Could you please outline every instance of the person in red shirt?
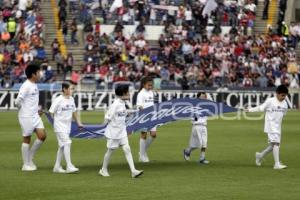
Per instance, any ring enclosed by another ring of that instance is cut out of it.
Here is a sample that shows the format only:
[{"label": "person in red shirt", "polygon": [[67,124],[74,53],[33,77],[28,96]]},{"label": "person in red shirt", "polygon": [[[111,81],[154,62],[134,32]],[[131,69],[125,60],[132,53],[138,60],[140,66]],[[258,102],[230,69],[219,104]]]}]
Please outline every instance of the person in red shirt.
[{"label": "person in red shirt", "polygon": [[100,20],[98,19],[96,19],[94,31],[95,36],[99,35],[100,37]]},{"label": "person in red shirt", "polygon": [[72,84],[78,85],[77,84],[79,83],[80,79],[80,72],[78,71],[73,71],[71,75],[71,80]]},{"label": "person in red shirt", "polygon": [[88,64],[87,62],[84,68],[83,67],[82,73],[87,74],[91,74],[95,72],[95,67],[92,61],[93,61],[92,58],[89,58],[88,60]]},{"label": "person in red shirt", "polygon": [[234,52],[235,56],[239,56],[243,53],[244,49],[242,44],[236,44],[236,46],[234,50]]}]

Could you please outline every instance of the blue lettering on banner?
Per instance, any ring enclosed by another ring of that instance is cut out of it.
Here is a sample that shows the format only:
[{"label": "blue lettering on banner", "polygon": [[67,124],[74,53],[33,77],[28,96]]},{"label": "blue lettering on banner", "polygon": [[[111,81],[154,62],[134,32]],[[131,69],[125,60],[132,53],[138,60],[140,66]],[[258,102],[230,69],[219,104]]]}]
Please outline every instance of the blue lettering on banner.
[{"label": "blue lettering on banner", "polygon": [[[191,119],[195,116],[210,116],[222,114],[222,113],[235,112],[237,111],[237,109],[224,104],[202,99],[188,98],[182,98],[180,99],[172,99],[172,100],[156,104],[153,106],[144,109],[134,114],[126,120],[127,132],[130,133],[138,131],[142,129],[150,129],[156,126],[159,126],[173,121]],[[105,132],[106,124],[99,125],[91,124],[85,124],[83,129],[79,129],[76,123],[72,121],[71,131],[70,136],[76,138],[98,138],[103,137]],[[46,115],[50,123],[53,124],[53,120],[49,114]],[[123,115],[123,112],[118,114]]]}]

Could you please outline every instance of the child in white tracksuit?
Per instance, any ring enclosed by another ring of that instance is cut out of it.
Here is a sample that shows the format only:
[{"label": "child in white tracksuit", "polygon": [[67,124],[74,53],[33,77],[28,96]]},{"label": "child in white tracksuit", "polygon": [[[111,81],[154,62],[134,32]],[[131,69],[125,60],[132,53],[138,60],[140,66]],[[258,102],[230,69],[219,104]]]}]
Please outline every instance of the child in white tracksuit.
[{"label": "child in white tracksuit", "polygon": [[124,152],[125,156],[130,168],[132,178],[136,178],[143,174],[143,171],[136,170],[134,164],[128,140],[127,132],[126,127],[126,119],[127,113],[125,104],[125,100],[129,100],[128,85],[121,85],[116,88],[115,93],[117,97],[109,108],[105,116],[105,120],[108,124],[105,130],[105,136],[107,140],[107,152],[105,153],[102,167],[99,172],[99,174],[105,177],[110,176],[108,172],[108,166],[110,158],[114,150],[121,146]]},{"label": "child in white tracksuit", "polygon": [[[190,159],[190,155],[193,150],[197,149],[201,149],[200,160],[198,161],[202,164],[207,164],[210,162],[209,161],[205,159],[205,153],[207,146],[207,118],[206,116],[200,117],[202,116],[195,116],[192,120],[192,130],[189,145],[189,147],[183,150],[184,159],[188,161]],[[197,94],[197,98],[206,99],[207,97],[205,93],[204,92],[200,92]]]},{"label": "child in white tracksuit", "polygon": [[[78,119],[76,113],[76,108],[74,100],[72,96],[73,90],[73,86],[67,83],[62,83],[62,88],[63,94],[55,99],[52,103],[51,107],[50,107],[49,111],[54,117],[54,130],[57,138],[58,144],[58,148],[56,162],[52,172],[57,173],[74,173],[80,170],[74,166],[71,161],[71,144],[72,142],[69,136],[71,128],[72,117],[75,119],[79,127],[83,127],[81,123]],[[62,167],[61,162],[64,156],[67,166],[65,171]]]},{"label": "child in white tracksuit", "polygon": [[265,117],[264,132],[267,134],[269,146],[261,152],[256,152],[255,156],[256,160],[256,165],[261,167],[262,160],[268,153],[273,152],[274,162],[274,169],[284,169],[288,167],[282,164],[279,159],[279,152],[281,140],[281,128],[282,120],[288,109],[287,103],[285,100],[288,93],[288,88],[283,85],[279,85],[276,90],[276,97],[268,98],[262,105],[252,108],[246,109],[246,111],[251,112],[266,112]]},{"label": "child in white tracksuit", "polygon": [[[141,110],[150,107],[154,105],[154,92],[152,91],[153,85],[153,81],[151,77],[146,77],[142,79],[141,84],[141,89],[138,94],[137,97],[137,108]],[[149,130],[145,130],[145,129],[141,131],[140,143],[139,160],[140,162],[144,162],[146,163],[150,161],[147,152],[148,149],[157,136],[157,132],[156,127],[154,127]],[[147,139],[147,135],[148,131],[150,133],[148,138]]]}]

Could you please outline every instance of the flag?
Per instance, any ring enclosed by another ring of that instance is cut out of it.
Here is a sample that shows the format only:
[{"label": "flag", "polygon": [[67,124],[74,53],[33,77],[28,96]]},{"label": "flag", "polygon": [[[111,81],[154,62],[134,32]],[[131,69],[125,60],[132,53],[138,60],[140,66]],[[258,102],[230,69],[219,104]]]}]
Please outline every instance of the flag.
[{"label": "flag", "polygon": [[216,0],[208,0],[206,3],[202,12],[202,16],[206,16],[206,15],[210,16],[212,11],[214,11],[218,6],[218,4],[214,1]]},{"label": "flag", "polygon": [[117,9],[123,6],[123,0],[114,0],[114,1],[111,6],[109,10],[110,13],[111,11],[111,13],[115,11]]},{"label": "flag", "polygon": [[[222,114],[222,113],[235,112],[237,111],[237,109],[226,105],[223,103],[219,103],[208,100],[201,99],[195,98],[181,98],[179,99],[174,99],[160,103],[159,103],[135,113],[130,117],[126,120],[127,130],[128,133],[132,133],[144,129],[150,130],[152,128],[156,126],[160,126],[164,124],[179,120],[189,120],[197,116],[210,116]],[[79,129],[76,123],[72,121],[70,136],[74,138],[99,138],[103,137],[105,132],[106,124],[97,125],[95,124],[84,124],[84,128]],[[50,114],[45,113],[49,122],[53,125],[53,120]]]}]

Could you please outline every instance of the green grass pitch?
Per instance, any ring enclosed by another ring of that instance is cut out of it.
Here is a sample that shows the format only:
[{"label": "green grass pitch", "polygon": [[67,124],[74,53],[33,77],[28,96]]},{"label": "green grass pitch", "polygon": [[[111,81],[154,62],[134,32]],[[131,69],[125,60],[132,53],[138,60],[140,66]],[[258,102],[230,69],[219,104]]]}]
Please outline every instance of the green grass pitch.
[{"label": "green grass pitch", "polygon": [[[193,152],[191,162],[183,161],[182,151],[188,144],[191,128],[190,121],[182,121],[166,125],[158,129],[158,137],[149,150],[150,163],[142,164],[137,162],[138,154],[139,134],[130,135],[130,143],[137,169],[142,169],[146,172],[141,178],[132,179],[121,148],[114,153],[109,167],[110,178],[102,178],[98,173],[106,148],[106,141],[102,139],[73,139],[72,150],[72,159],[74,164],[80,168],[80,174],[53,174],[52,169],[54,164],[57,148],[57,143],[52,128],[44,118],[48,137],[46,142],[37,154],[35,160],[39,170],[32,173],[25,173],[21,171],[21,154],[20,150],[21,136],[16,112],[0,112],[0,200],[20,199],[33,200],[37,199],[48,200],[91,200],[95,199],[110,200],[126,199],[130,200],[169,199],[187,200],[191,199],[238,200],[252,199],[267,200],[300,200],[300,137],[299,126],[300,113],[296,111],[290,111],[285,118],[283,124],[283,135],[280,155],[283,162],[288,165],[288,169],[280,171],[273,170],[273,160],[272,155],[268,155],[262,167],[256,167],[254,161],[254,153],[266,147],[266,137],[263,133],[263,120],[254,121],[242,120],[227,121],[218,119],[208,121],[208,129],[209,137],[207,157],[212,163],[205,166],[197,164],[199,151]],[[84,122],[102,122],[103,114],[99,112],[82,112],[82,118]]]}]

